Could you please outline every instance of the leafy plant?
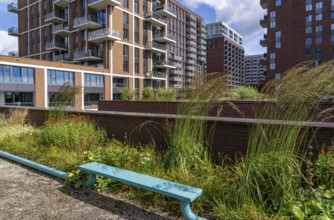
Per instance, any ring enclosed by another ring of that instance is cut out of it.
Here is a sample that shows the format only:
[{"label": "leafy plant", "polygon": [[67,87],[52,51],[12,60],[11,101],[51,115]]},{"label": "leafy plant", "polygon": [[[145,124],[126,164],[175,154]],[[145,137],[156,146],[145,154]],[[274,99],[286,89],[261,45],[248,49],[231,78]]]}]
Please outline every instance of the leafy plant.
[{"label": "leafy plant", "polygon": [[258,92],[256,88],[249,86],[241,86],[236,88],[235,88],[230,91],[230,95],[232,99],[253,99],[257,98],[258,94]]},{"label": "leafy plant", "polygon": [[124,88],[123,90],[122,88],[121,95],[121,100],[126,101],[130,101],[134,100],[134,92],[133,92],[128,88]]}]

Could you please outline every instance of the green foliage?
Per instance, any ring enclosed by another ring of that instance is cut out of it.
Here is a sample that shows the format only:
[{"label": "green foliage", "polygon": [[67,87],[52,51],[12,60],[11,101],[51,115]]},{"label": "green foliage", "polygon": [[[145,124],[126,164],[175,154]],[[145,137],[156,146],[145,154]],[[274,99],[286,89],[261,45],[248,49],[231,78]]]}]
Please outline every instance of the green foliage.
[{"label": "green foliage", "polygon": [[121,100],[126,101],[130,101],[134,100],[134,92],[133,92],[128,88],[124,88],[123,90],[122,88],[121,95]]},{"label": "green foliage", "polygon": [[230,97],[233,99],[253,99],[257,98],[258,94],[258,92],[256,88],[249,86],[243,86],[235,88],[230,91]]},{"label": "green foliage", "polygon": [[142,95],[142,99],[147,101],[154,100],[154,92],[152,88],[150,87],[145,87],[143,90]]},{"label": "green foliage", "polygon": [[286,203],[281,211],[281,215],[290,217],[290,219],[300,220],[307,219],[316,219],[327,220],[334,219],[334,189],[329,189],[324,186],[321,186],[313,191],[305,190],[301,190],[298,196],[292,200]]},{"label": "green foliage", "polygon": [[100,146],[107,142],[106,136],[107,137],[105,130],[99,128],[86,117],[82,116],[73,116],[69,115],[53,119],[52,118],[45,122],[45,127],[42,132],[42,141],[45,146],[54,146],[60,148],[66,149],[70,149],[74,151],[79,154],[95,146]]},{"label": "green foliage", "polygon": [[148,101],[175,101],[176,99],[177,93],[175,89],[169,88],[159,88],[155,90],[154,91],[151,87],[147,87],[143,89],[142,98],[143,100]]},{"label": "green foliage", "polygon": [[325,152],[320,152],[320,154],[314,164],[314,183],[319,186],[321,185],[325,185],[329,188],[334,188],[334,149],[332,148]]}]

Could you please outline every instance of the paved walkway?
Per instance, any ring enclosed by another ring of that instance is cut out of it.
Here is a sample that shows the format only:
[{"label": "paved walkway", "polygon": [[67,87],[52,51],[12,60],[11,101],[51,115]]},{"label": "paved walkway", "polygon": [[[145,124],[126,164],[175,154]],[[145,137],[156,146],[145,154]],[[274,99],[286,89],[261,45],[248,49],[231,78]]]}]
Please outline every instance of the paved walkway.
[{"label": "paved walkway", "polygon": [[47,220],[60,219],[82,220],[87,219],[91,220],[96,219],[117,219],[146,220],[154,219],[155,220],[162,220],[171,219],[166,213],[162,213],[157,210],[146,210],[134,203],[118,197],[114,195],[104,193],[100,194],[91,190],[85,191],[79,190],[75,190],[68,186],[65,186],[62,181],[58,181],[51,177],[9,161],[4,159],[0,158],[0,219],[3,220],[27,219],[31,220],[36,219],[43,219]]}]

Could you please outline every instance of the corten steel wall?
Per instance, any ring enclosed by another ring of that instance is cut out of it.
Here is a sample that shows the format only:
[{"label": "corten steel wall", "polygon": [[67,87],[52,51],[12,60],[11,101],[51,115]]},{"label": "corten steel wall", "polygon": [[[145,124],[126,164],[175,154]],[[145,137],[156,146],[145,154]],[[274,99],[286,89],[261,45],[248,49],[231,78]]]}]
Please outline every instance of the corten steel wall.
[{"label": "corten steel wall", "polygon": [[[101,127],[105,128],[109,136],[122,141],[127,137],[127,140],[137,146],[140,144],[144,145],[151,143],[155,143],[157,147],[160,151],[166,150],[167,146],[163,125],[168,121],[173,123],[175,115],[155,114],[133,113],[124,113],[120,112],[116,113],[91,111],[71,111],[71,113],[88,116]],[[215,125],[212,147],[212,156],[218,163],[217,159],[227,155],[234,160],[236,156],[246,153],[248,139],[251,126],[258,122],[254,119],[230,118],[208,117],[208,126]],[[306,122],[306,126],[318,131],[315,141],[311,144],[315,147],[315,154],[319,148],[323,143],[329,147],[334,136],[334,123]],[[11,109],[29,109],[28,122],[38,125],[42,125],[47,118],[49,110],[33,108],[27,108],[0,106],[0,113],[7,112]],[[266,120],[261,123],[281,123]],[[310,132],[309,137],[313,136]]]}]

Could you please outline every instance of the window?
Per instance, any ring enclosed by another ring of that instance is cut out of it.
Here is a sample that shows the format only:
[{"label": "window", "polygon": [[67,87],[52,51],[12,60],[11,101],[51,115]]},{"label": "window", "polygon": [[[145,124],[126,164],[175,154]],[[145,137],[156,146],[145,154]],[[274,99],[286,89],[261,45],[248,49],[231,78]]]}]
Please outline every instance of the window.
[{"label": "window", "polygon": [[74,85],[74,73],[72,72],[63,71],[53,70],[47,70],[48,78],[48,85],[57,85],[61,86],[65,84],[66,83],[71,84],[69,85]]},{"label": "window", "polygon": [[276,66],[275,68],[275,63],[270,63],[270,70],[275,70]]},{"label": "window", "polygon": [[321,44],[322,42],[322,37],[316,37],[315,40],[315,44]]},{"label": "window", "polygon": [[123,0],[123,5],[125,8],[129,8],[129,0]]},{"label": "window", "polygon": [[281,48],[281,42],[276,42],[275,44],[275,48]]},{"label": "window", "polygon": [[312,55],[311,50],[312,49],[305,49],[305,55],[307,56],[311,56]]},{"label": "window", "polygon": [[311,47],[312,43],[312,38],[307,38],[306,37],[305,42],[306,47]]},{"label": "window", "polygon": [[275,34],[275,48],[281,48],[281,31],[276,31]]},{"label": "window", "polygon": [[322,9],[323,5],[322,2],[316,2],[316,9]]},{"label": "window", "polygon": [[84,73],[84,86],[87,87],[104,87],[104,76],[102,75],[96,74]]},{"label": "window", "polygon": [[276,6],[281,6],[281,0],[276,0]]},{"label": "window", "polygon": [[312,33],[312,26],[307,26],[306,29],[306,34],[308,34]]},{"label": "window", "polygon": [[270,60],[274,60],[276,57],[276,53],[270,53]]},{"label": "window", "polygon": [[135,13],[139,13],[139,0],[134,0],[134,9]]},{"label": "window", "polygon": [[125,12],[123,12],[123,39],[125,40],[129,40],[129,14]]},{"label": "window", "polygon": [[306,23],[311,23],[312,21],[312,15],[307,15],[305,18]]},{"label": "window", "polygon": [[322,19],[322,13],[318,13],[320,14],[316,14],[316,16],[315,20],[317,21],[321,21]]},{"label": "window", "polygon": [[123,45],[123,71],[125,72],[129,72],[129,46],[127,45]]},{"label": "window", "polygon": [[135,39],[135,43],[138,43],[139,45],[139,18],[137,17],[136,16],[134,21],[135,25],[135,37],[134,35]]},{"label": "window", "polygon": [[306,11],[312,11],[312,3],[307,3],[306,6]]},{"label": "window", "polygon": [[139,74],[139,57],[140,59],[139,55],[140,57],[139,52],[139,48],[135,48],[135,73]]},{"label": "window", "polygon": [[270,14],[270,18],[275,18],[276,16],[276,11],[271,11]]},{"label": "window", "polygon": [[276,22],[275,21],[271,21],[270,24],[270,28],[275,28],[276,26]]}]

